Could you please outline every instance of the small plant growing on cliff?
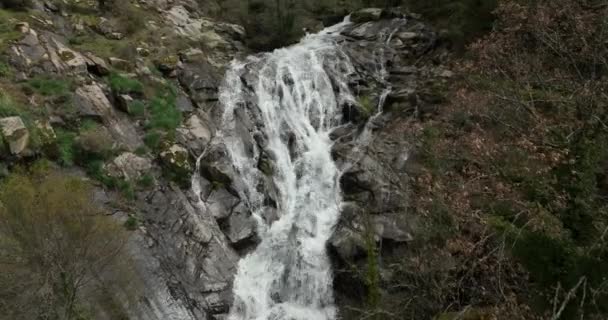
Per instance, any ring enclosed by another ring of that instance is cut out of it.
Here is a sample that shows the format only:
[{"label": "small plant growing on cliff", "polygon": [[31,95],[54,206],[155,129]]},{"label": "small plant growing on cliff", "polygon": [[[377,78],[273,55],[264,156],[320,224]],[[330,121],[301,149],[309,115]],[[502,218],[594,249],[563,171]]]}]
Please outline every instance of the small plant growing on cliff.
[{"label": "small plant growing on cliff", "polygon": [[109,85],[113,92],[120,94],[124,94],[135,93],[139,94],[143,93],[144,87],[142,83],[136,79],[132,79],[117,73],[112,73],[108,78]]}]

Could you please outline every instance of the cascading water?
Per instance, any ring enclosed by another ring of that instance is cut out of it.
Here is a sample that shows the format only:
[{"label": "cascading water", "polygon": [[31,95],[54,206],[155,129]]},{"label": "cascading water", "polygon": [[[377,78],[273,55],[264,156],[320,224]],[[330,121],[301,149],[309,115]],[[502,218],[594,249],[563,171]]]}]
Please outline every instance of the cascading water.
[{"label": "cascading water", "polygon": [[[256,249],[240,261],[233,287],[234,303],[229,316],[229,320],[330,320],[336,318],[333,296],[331,266],[326,250],[326,244],[339,217],[341,198],[339,180],[340,172],[331,156],[332,143],[329,133],[342,123],[342,105],[357,103],[349,90],[348,77],[355,73],[355,68],[338,43],[340,31],[351,23],[347,21],[316,34],[306,36],[299,44],[259,56],[253,56],[242,62],[234,62],[227,74],[219,97],[224,109],[223,128],[219,135],[227,149],[238,177],[236,189],[246,202],[257,222],[260,241]],[[248,103],[255,105],[257,135],[263,137],[264,143],[249,145],[243,142],[237,116],[239,108],[245,108]],[[274,223],[267,223],[262,216],[267,201],[261,184],[270,178],[277,192],[273,205],[277,207],[278,217]],[[270,159],[273,169],[265,174],[258,169],[262,157]],[[253,75],[254,81],[243,81],[243,74]]]}]

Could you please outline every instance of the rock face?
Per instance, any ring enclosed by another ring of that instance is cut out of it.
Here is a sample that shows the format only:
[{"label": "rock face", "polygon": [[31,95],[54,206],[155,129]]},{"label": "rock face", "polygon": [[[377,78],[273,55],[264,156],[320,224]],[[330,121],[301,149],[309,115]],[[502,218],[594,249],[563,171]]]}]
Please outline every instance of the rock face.
[{"label": "rock face", "polygon": [[[236,190],[240,189],[231,162],[215,133],[222,124],[218,93],[224,67],[237,55],[248,53],[241,43],[246,35],[242,27],[201,18],[190,9],[199,5],[199,1],[143,0],[139,1],[158,8],[174,32],[201,44],[202,48],[169,55],[169,59],[159,63],[164,74],[180,87],[176,104],[186,120],[175,131],[175,139],[159,153],[144,158],[133,153],[142,145],[142,133],[136,121],[127,117],[132,97],[118,95],[111,98],[98,76],[109,75],[110,67],[129,71],[134,69],[134,62],[111,57],[108,61],[70,49],[53,33],[35,30],[24,24],[18,27],[24,38],[11,45],[9,63],[28,76],[43,74],[75,75],[86,80],[78,81],[73,100],[79,117],[94,120],[103,125],[123,152],[105,166],[112,175],[134,181],[149,172],[160,173],[161,167],[188,179],[197,170],[191,192],[162,180],[152,190],[140,191],[132,208],[143,220],[141,228],[133,234],[127,247],[134,257],[143,290],[140,301],[127,307],[130,320],[189,320],[224,319],[232,302],[232,283],[239,259],[258,243],[256,222],[246,204]],[[405,246],[417,236],[418,219],[408,212],[407,174],[404,169],[409,146],[403,137],[392,135],[394,119],[403,115],[424,116],[435,111],[439,99],[431,84],[440,84],[452,76],[448,70],[413,63],[435,46],[436,35],[419,20],[408,16],[406,22],[394,18],[403,14],[380,9],[364,9],[352,15],[353,24],[344,30],[340,40],[344,53],[355,63],[355,70],[349,75],[350,84],[360,101],[342,101],[343,124],[329,136],[335,143],[332,155],[343,173],[339,182],[343,193],[342,216],[328,245],[334,262],[337,301],[359,299],[364,295],[352,288],[366,285],[345,267],[365,265],[370,245],[382,244],[382,250]],[[274,173],[273,154],[266,149],[268,139],[255,130],[261,119],[255,101],[245,101],[234,114],[243,148],[263,150],[257,167],[268,177]],[[21,155],[28,147],[29,133],[20,117],[0,119],[2,134],[14,155]],[[269,225],[278,218],[277,191],[270,178],[258,186],[266,196],[259,218]],[[97,30],[109,38],[121,38],[106,20]],[[241,77],[244,86],[254,86],[257,80],[245,69]],[[363,131],[377,137],[364,148],[358,148]],[[379,61],[385,62],[387,79],[377,79]],[[384,113],[376,116],[376,106],[383,100]],[[389,49],[379,52],[377,43],[389,43]],[[383,89],[390,86],[392,90],[383,96]],[[197,168],[193,161],[201,155]]]},{"label": "rock face", "polygon": [[145,158],[141,157],[129,152],[125,152],[113,159],[111,163],[107,165],[107,171],[111,176],[124,178],[131,181],[135,181],[149,172],[152,168],[152,164],[150,160]]},{"label": "rock face", "polygon": [[100,86],[96,84],[82,86],[76,90],[74,98],[74,103],[81,117],[92,118],[104,124],[109,130],[113,138],[129,150],[133,151],[143,143],[134,126],[125,115],[118,113],[110,102]]},{"label": "rock face", "polygon": [[27,148],[29,141],[29,132],[25,125],[23,121],[20,117],[9,117],[7,118],[0,119],[0,127],[3,136],[5,140],[8,144],[10,151],[13,155],[20,155]]},{"label": "rock face", "polygon": [[10,48],[9,53],[9,62],[19,70],[30,73],[37,74],[69,73],[78,74],[83,74],[87,72],[87,59],[81,54],[69,48],[59,40],[59,37],[49,32],[38,32],[28,27],[21,26],[20,29],[24,34],[23,38]]}]

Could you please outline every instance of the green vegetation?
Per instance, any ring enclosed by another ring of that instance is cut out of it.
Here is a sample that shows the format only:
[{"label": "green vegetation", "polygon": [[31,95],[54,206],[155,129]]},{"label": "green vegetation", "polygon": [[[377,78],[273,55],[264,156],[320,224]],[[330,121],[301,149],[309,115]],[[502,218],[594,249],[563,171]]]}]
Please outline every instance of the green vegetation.
[{"label": "green vegetation", "polygon": [[130,93],[135,94],[139,94],[143,93],[144,87],[142,83],[136,79],[132,79],[120,74],[116,73],[112,73],[108,78],[108,80],[110,87],[115,93],[120,94],[128,94]]},{"label": "green vegetation", "polygon": [[182,120],[181,112],[176,108],[176,93],[175,89],[169,87],[161,90],[150,102],[150,119],[147,126],[150,129],[158,129],[165,130],[172,133],[180,124]]},{"label": "green vegetation", "polygon": [[155,182],[155,178],[150,174],[146,174],[139,178],[139,179],[137,182],[138,185],[144,188],[150,188],[154,186]]},{"label": "green vegetation", "polygon": [[130,215],[126,221],[125,220],[124,226],[127,230],[132,231],[136,230],[138,226],[138,221],[135,217],[131,216]]},{"label": "green vegetation", "polygon": [[[15,173],[3,182],[0,188],[0,282],[0,313],[8,319],[20,320],[41,318],[74,320],[81,319],[86,312],[85,306],[99,298],[97,288],[108,285],[100,279],[117,281],[112,285],[127,286],[129,270],[123,262],[129,260],[122,248],[126,239],[121,227],[111,218],[94,205],[91,186],[79,178],[67,177],[35,165],[32,172]],[[124,278],[99,276],[108,272],[115,274],[125,274]]]},{"label": "green vegetation", "polygon": [[140,100],[136,100],[131,103],[128,108],[129,114],[130,115],[136,118],[143,118],[145,115],[146,111],[146,107],[145,103]]},{"label": "green vegetation", "polygon": [[47,96],[66,96],[71,90],[72,85],[68,81],[64,79],[45,77],[38,77],[28,81],[28,85],[36,92],[42,95]]}]

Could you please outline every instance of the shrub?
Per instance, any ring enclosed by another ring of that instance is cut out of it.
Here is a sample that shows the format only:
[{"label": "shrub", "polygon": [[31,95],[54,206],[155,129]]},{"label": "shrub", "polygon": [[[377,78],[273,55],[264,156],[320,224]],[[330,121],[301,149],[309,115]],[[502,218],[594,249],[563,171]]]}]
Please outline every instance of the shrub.
[{"label": "shrub", "polygon": [[127,94],[132,93],[139,94],[143,93],[144,87],[142,83],[138,80],[129,78],[117,73],[113,73],[108,77],[108,81],[111,89],[117,94]]},{"label": "shrub", "polygon": [[149,108],[151,117],[148,124],[148,128],[155,129],[163,129],[169,131],[174,131],[180,124],[182,120],[181,112],[176,108],[176,96],[174,90],[168,88],[164,93],[159,94],[151,100]]},{"label": "shrub", "polygon": [[[94,204],[91,185],[78,178],[67,177],[55,172],[37,171],[29,174],[23,173],[15,174],[5,180],[0,188],[0,272],[0,294],[3,298],[0,304],[0,312],[8,319],[54,319],[56,315],[63,315],[62,319],[76,319],[81,308],[100,283],[100,279],[108,280],[106,273],[126,273],[128,269],[122,269],[120,263],[127,258],[122,250],[126,237],[121,227]],[[111,285],[125,286],[126,282],[116,282]]]},{"label": "shrub", "polygon": [[136,230],[138,226],[138,222],[136,218],[131,216],[125,221],[124,226],[127,230],[132,231]]},{"label": "shrub", "polygon": [[160,132],[156,131],[152,131],[147,133],[144,137],[144,142],[146,146],[152,150],[158,150],[161,144],[162,139],[162,135]]},{"label": "shrub", "polygon": [[28,86],[36,92],[45,96],[65,96],[70,92],[71,88],[71,84],[67,81],[63,79],[44,77],[38,77],[28,81]]},{"label": "shrub", "polygon": [[133,101],[128,107],[130,115],[137,118],[143,118],[145,115],[146,107],[144,103],[140,100],[135,100],[137,101]]},{"label": "shrub", "polygon": [[153,186],[155,182],[155,181],[154,177],[150,174],[146,174],[141,177],[140,178],[137,183],[140,186],[144,188],[149,188]]},{"label": "shrub", "polygon": [[74,164],[76,157],[76,152],[75,147],[77,135],[76,133],[62,129],[56,131],[57,138],[58,154],[58,159],[59,163],[65,166],[70,166]]},{"label": "shrub", "polygon": [[0,78],[4,77],[8,77],[11,75],[11,71],[9,66],[5,63],[1,61],[0,62]]}]

